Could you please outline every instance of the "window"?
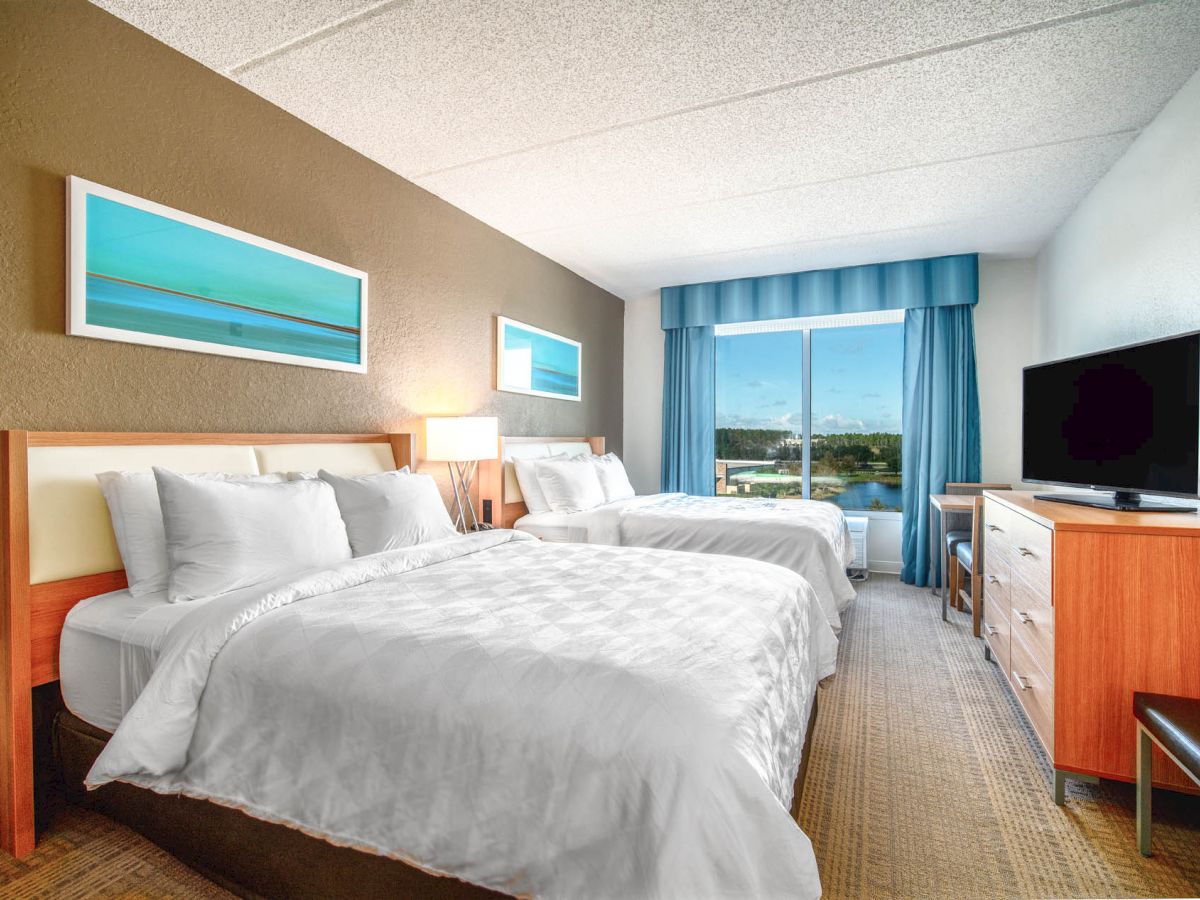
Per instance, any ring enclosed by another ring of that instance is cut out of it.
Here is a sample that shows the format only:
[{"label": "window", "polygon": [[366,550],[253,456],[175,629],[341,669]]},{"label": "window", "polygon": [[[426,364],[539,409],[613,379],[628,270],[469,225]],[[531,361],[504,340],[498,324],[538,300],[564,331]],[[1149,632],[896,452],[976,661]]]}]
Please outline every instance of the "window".
[{"label": "window", "polygon": [[716,343],[716,493],[720,496],[824,499],[850,511],[901,511],[901,389],[903,358],[903,313],[882,313],[756,323],[718,328]]}]

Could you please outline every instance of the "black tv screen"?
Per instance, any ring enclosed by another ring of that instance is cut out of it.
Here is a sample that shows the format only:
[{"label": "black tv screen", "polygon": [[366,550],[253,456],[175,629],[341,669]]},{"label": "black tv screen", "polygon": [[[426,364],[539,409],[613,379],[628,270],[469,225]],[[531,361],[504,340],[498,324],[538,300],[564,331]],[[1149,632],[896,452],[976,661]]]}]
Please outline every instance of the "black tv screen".
[{"label": "black tv screen", "polygon": [[1122,491],[1196,497],[1200,486],[1200,334],[1191,334],[1030,367],[1024,369],[1023,480]]}]

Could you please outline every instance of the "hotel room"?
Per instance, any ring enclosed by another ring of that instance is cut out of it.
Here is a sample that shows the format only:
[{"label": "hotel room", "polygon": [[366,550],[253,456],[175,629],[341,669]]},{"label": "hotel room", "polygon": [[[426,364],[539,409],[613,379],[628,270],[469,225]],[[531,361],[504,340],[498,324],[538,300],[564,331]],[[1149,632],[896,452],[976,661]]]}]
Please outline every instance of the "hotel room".
[{"label": "hotel room", "polygon": [[438,0],[7,0],[0,15],[0,897],[547,897],[551,898],[1168,897],[1200,895],[1200,7],[1196,0],[669,0]]}]

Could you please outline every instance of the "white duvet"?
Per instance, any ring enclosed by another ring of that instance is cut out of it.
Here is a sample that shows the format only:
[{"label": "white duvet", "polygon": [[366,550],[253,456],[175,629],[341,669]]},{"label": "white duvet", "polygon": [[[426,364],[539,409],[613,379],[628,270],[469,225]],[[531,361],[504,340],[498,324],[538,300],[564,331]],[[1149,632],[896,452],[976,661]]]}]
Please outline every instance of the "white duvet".
[{"label": "white duvet", "polygon": [[[691,496],[679,492],[641,496],[569,515],[559,529],[568,541],[734,555],[775,563],[798,573],[812,585],[833,629],[840,630],[840,614],[856,595],[845,569],[853,561],[854,551],[845,517],[838,506],[823,501]],[[527,516],[516,522],[516,528],[529,528],[536,535],[539,516]]]},{"label": "white duvet", "polygon": [[203,798],[503,892],[549,897],[817,897],[821,891],[811,844],[787,813],[816,682],[833,672],[837,643],[806,581],[757,561],[602,546],[542,544],[516,532],[493,531],[365,557],[265,588],[243,590],[199,605],[170,630],[149,682],[94,765],[88,787],[120,779],[157,791]]}]

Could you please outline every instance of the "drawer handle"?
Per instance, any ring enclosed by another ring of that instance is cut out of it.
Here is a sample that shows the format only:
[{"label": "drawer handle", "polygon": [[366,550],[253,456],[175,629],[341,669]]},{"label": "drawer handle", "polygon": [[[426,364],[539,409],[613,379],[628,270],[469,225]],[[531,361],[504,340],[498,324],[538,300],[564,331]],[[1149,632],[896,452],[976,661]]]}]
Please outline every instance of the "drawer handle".
[{"label": "drawer handle", "polygon": [[992,524],[987,524],[986,526],[990,531],[997,532],[1003,532],[1003,530],[1000,526]]},{"label": "drawer handle", "polygon": [[1034,621],[1027,612],[1014,610],[1014,613],[1022,624],[1030,624]]},{"label": "drawer handle", "polygon": [[1031,689],[1031,684],[1029,684],[1027,679],[1013,670],[1012,675],[1018,687],[1022,691],[1027,691]]},{"label": "drawer handle", "polygon": [[995,576],[990,574],[987,576],[990,583],[995,584],[999,584],[1000,580]]},{"label": "drawer handle", "polygon": [[1018,551],[1021,556],[1026,557],[1034,557],[1037,555],[1032,551],[1025,547],[1017,547]]},{"label": "drawer handle", "polygon": [[987,630],[989,637],[998,633],[998,629],[991,624],[985,623],[984,627]]}]

